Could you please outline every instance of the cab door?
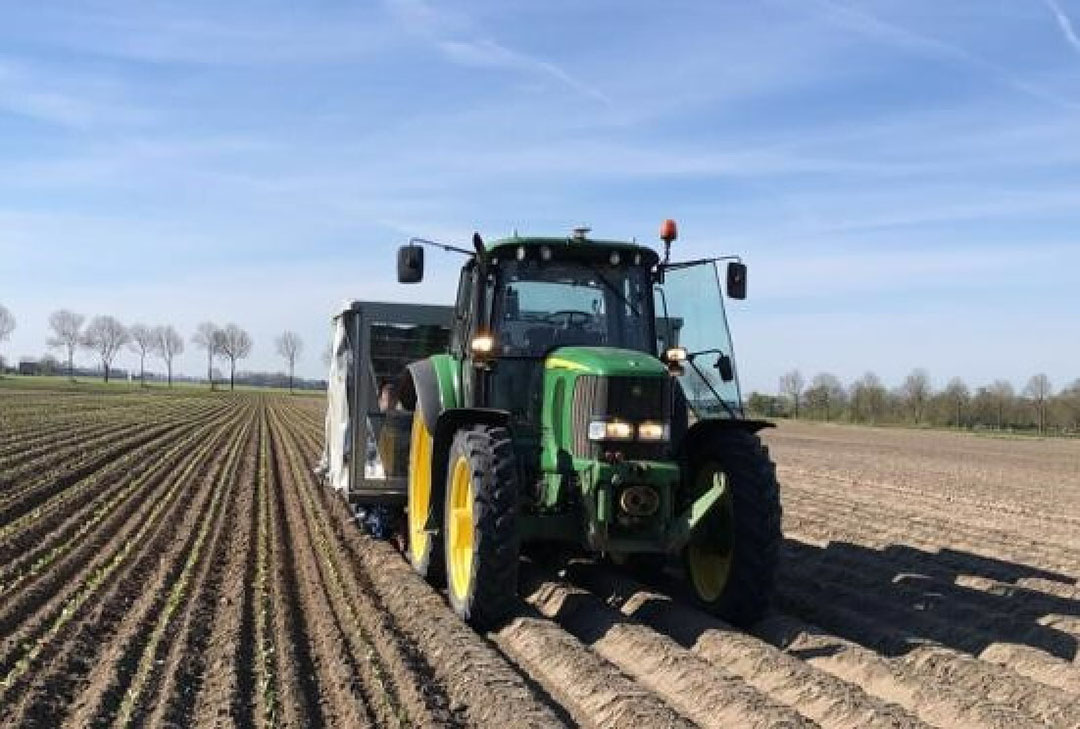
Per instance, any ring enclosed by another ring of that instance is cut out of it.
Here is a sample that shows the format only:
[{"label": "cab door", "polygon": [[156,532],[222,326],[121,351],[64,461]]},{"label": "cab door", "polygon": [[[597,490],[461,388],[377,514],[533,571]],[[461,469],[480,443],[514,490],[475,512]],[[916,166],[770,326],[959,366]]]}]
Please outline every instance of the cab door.
[{"label": "cab door", "polygon": [[[684,347],[690,357],[678,378],[691,415],[697,419],[709,417],[741,418],[743,414],[741,395],[734,367],[734,353],[716,260],[706,260],[684,263],[672,263],[663,267],[663,282],[655,287],[655,308],[657,320],[657,351],[660,356],[670,347]],[[731,370],[726,377],[721,357],[726,357]]]}]

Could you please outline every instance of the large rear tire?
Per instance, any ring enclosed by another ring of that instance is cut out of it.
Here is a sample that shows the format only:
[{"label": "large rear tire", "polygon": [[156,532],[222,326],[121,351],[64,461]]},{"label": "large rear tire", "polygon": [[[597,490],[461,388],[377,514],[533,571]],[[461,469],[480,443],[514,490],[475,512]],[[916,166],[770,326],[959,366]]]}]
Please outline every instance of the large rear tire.
[{"label": "large rear tire", "polygon": [[708,516],[684,551],[688,586],[696,601],[709,611],[738,626],[746,627],[759,620],[767,610],[773,589],[782,540],[781,509],[775,467],[756,434],[733,430],[717,432],[709,442],[690,455],[690,499],[698,496],[719,480],[725,482],[726,492],[721,502]]},{"label": "large rear tire", "polygon": [[438,532],[427,531],[429,519],[436,525],[442,525],[442,504],[433,498],[432,471],[433,439],[424,421],[422,412],[418,409],[414,412],[410,442],[407,499],[407,553],[409,561],[415,571],[437,587],[442,585],[444,574],[442,541]]},{"label": "large rear tire", "polygon": [[496,627],[512,613],[517,604],[518,567],[520,544],[518,513],[519,487],[516,464],[509,431],[503,428],[482,425],[456,433],[450,450],[444,513],[446,522],[444,527],[447,584],[450,603],[456,613],[477,629],[486,630]]}]

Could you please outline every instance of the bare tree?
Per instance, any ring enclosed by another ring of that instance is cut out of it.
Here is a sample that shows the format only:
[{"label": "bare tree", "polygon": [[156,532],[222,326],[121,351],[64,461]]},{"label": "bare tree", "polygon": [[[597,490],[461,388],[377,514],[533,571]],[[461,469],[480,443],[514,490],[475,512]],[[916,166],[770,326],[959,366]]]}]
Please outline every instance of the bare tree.
[{"label": "bare tree", "polygon": [[955,415],[954,425],[958,428],[963,426],[963,409],[970,403],[971,396],[969,388],[960,377],[955,377],[950,380],[945,389],[944,393],[949,403],[953,406]]},{"label": "bare tree", "polygon": [[900,389],[901,396],[911,411],[915,424],[919,423],[931,393],[930,375],[925,369],[917,368],[906,377]]},{"label": "bare tree", "polygon": [[804,398],[808,406],[812,409],[823,411],[824,418],[827,422],[839,409],[842,404],[844,393],[843,386],[837,377],[829,373],[820,373],[813,378],[810,388],[806,391]]},{"label": "bare tree", "polygon": [[798,419],[799,413],[800,402],[805,384],[804,377],[797,368],[785,374],[780,379],[779,384],[780,394],[789,396],[792,399],[794,408],[793,413],[795,419]]},{"label": "bare tree", "polygon": [[134,324],[128,327],[129,341],[129,346],[132,351],[139,355],[140,359],[140,381],[142,386],[145,386],[145,360],[147,356],[153,353],[156,343],[155,330],[143,324]]},{"label": "bare tree", "polygon": [[[14,330],[16,326],[16,321],[14,317],[6,307],[0,304],[0,343],[7,341]],[[0,377],[3,373],[3,358],[0,356]]]},{"label": "bare tree", "polygon": [[988,387],[987,391],[993,400],[996,411],[997,429],[1002,430],[1004,422],[1004,414],[1006,407],[1011,404],[1015,396],[1014,389],[1010,382],[1003,380],[997,380]]},{"label": "bare tree", "polygon": [[1065,427],[1076,431],[1080,430],[1080,377],[1058,393],[1058,398],[1065,412],[1063,420]]},{"label": "bare tree", "polygon": [[1052,393],[1052,385],[1047,375],[1042,372],[1031,377],[1024,390],[1025,396],[1031,399],[1035,405],[1038,419],[1038,431],[1040,435],[1045,434],[1046,418],[1046,403],[1048,398]]},{"label": "bare tree", "polygon": [[184,352],[184,341],[172,325],[166,326],[158,326],[153,329],[154,353],[162,359],[166,365],[168,386],[172,388],[173,359]]},{"label": "bare tree", "polygon": [[275,343],[277,352],[285,361],[288,368],[290,394],[293,390],[295,363],[303,349],[303,343],[300,337],[297,333],[290,331],[285,331],[277,338]]},{"label": "bare tree", "polygon": [[220,356],[228,360],[230,367],[230,390],[234,389],[236,362],[247,357],[251,352],[253,344],[250,335],[236,324],[228,324],[215,335],[216,349]]},{"label": "bare tree", "polygon": [[116,355],[124,345],[130,341],[130,336],[126,327],[113,317],[108,315],[95,317],[88,325],[82,336],[81,345],[96,353],[102,364],[104,375],[104,381],[108,384],[111,365]]},{"label": "bare tree", "polygon": [[875,423],[884,413],[886,404],[887,392],[879,377],[874,372],[867,372],[864,376],[855,382],[851,388],[851,405],[853,414],[856,419]]},{"label": "bare tree", "polygon": [[62,309],[50,314],[49,325],[53,332],[47,343],[51,347],[65,352],[69,379],[74,380],[73,367],[73,359],[76,348],[81,344],[82,338],[81,330],[85,317],[69,310]]},{"label": "bare tree", "polygon": [[214,388],[214,380],[213,359],[218,353],[217,349],[220,329],[217,325],[211,322],[204,322],[198,325],[196,332],[192,338],[192,342],[197,346],[205,350],[207,354],[207,378],[212,391]]}]

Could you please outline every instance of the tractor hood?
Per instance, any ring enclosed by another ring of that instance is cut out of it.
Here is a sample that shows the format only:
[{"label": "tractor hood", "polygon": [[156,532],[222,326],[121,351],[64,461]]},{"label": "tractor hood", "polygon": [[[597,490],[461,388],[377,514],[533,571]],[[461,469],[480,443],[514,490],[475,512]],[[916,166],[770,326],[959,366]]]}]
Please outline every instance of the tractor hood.
[{"label": "tractor hood", "polygon": [[667,376],[667,367],[657,358],[649,354],[633,350],[607,347],[574,347],[555,348],[545,359],[545,369],[562,369],[581,374],[612,376]]}]

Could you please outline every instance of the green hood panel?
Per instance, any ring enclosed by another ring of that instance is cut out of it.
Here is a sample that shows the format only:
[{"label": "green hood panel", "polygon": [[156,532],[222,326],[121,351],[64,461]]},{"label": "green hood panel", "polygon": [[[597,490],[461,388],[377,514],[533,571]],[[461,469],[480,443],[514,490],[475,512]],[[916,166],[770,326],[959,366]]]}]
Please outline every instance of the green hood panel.
[{"label": "green hood panel", "polygon": [[612,376],[667,376],[667,367],[657,357],[638,351],[607,347],[562,347],[551,352],[545,360],[545,369],[559,369],[581,374]]}]

